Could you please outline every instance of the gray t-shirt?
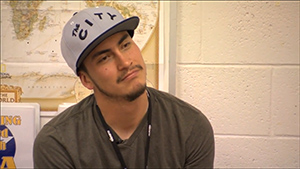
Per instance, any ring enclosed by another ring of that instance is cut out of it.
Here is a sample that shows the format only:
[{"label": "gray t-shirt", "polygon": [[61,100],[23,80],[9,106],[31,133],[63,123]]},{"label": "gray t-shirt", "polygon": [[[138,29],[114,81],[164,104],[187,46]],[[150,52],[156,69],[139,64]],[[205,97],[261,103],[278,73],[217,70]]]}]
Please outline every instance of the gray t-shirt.
[{"label": "gray t-shirt", "polygon": [[[122,168],[111,143],[101,122],[99,115],[96,110],[96,103],[94,95],[90,95],[79,103],[69,108],[54,118],[42,128],[35,140],[34,147],[34,164],[35,168]],[[199,110],[169,94],[152,88],[147,88],[151,100],[152,112],[152,128],[149,153],[148,164],[149,168],[213,168],[214,156],[214,137],[212,128],[208,120]],[[128,140],[124,141],[118,145],[125,162],[128,168],[144,168],[145,156],[147,121],[146,115],[137,128]]]}]

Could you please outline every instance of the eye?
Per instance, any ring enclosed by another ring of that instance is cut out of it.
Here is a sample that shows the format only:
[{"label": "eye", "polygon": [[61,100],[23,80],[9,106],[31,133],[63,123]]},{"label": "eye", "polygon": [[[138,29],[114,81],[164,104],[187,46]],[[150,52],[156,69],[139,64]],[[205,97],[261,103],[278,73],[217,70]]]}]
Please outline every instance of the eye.
[{"label": "eye", "polygon": [[124,42],[123,49],[125,49],[129,47],[131,43],[130,42],[126,42],[125,44]]},{"label": "eye", "polygon": [[98,60],[98,63],[104,62],[104,61],[108,60],[109,56],[107,55],[103,56]]}]

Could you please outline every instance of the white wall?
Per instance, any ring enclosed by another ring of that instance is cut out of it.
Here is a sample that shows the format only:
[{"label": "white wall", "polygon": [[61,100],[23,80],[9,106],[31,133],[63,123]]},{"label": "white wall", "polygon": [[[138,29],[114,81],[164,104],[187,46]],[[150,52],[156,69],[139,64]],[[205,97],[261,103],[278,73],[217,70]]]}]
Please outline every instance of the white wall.
[{"label": "white wall", "polygon": [[242,1],[215,2],[183,1],[177,2],[177,54],[176,95],[200,109],[211,120],[215,133],[216,149],[215,168],[241,168],[264,167],[300,168],[299,155],[299,73],[299,1],[282,2],[278,1],[254,1],[250,2]]}]

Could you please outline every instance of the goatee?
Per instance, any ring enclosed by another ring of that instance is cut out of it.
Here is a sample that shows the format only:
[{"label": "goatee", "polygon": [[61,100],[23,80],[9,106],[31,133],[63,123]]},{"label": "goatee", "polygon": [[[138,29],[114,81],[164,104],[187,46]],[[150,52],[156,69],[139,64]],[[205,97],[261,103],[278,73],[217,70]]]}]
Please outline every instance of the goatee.
[{"label": "goatee", "polygon": [[146,88],[146,84],[143,85],[140,86],[140,88],[139,86],[137,90],[125,96],[125,99],[130,102],[131,102],[138,98],[139,97],[145,92]]}]

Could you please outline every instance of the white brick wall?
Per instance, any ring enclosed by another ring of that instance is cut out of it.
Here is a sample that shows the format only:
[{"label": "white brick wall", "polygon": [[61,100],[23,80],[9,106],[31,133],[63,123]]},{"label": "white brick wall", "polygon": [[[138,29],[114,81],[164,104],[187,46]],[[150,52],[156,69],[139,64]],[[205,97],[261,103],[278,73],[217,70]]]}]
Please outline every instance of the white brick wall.
[{"label": "white brick wall", "polygon": [[249,2],[241,1],[217,2],[183,1],[177,3],[177,78],[176,95],[197,107],[208,117],[214,127],[216,142],[216,149],[215,168],[269,167],[290,168],[300,168],[299,149],[300,145],[299,122],[299,18],[299,1],[286,2],[282,1],[255,1]]}]

